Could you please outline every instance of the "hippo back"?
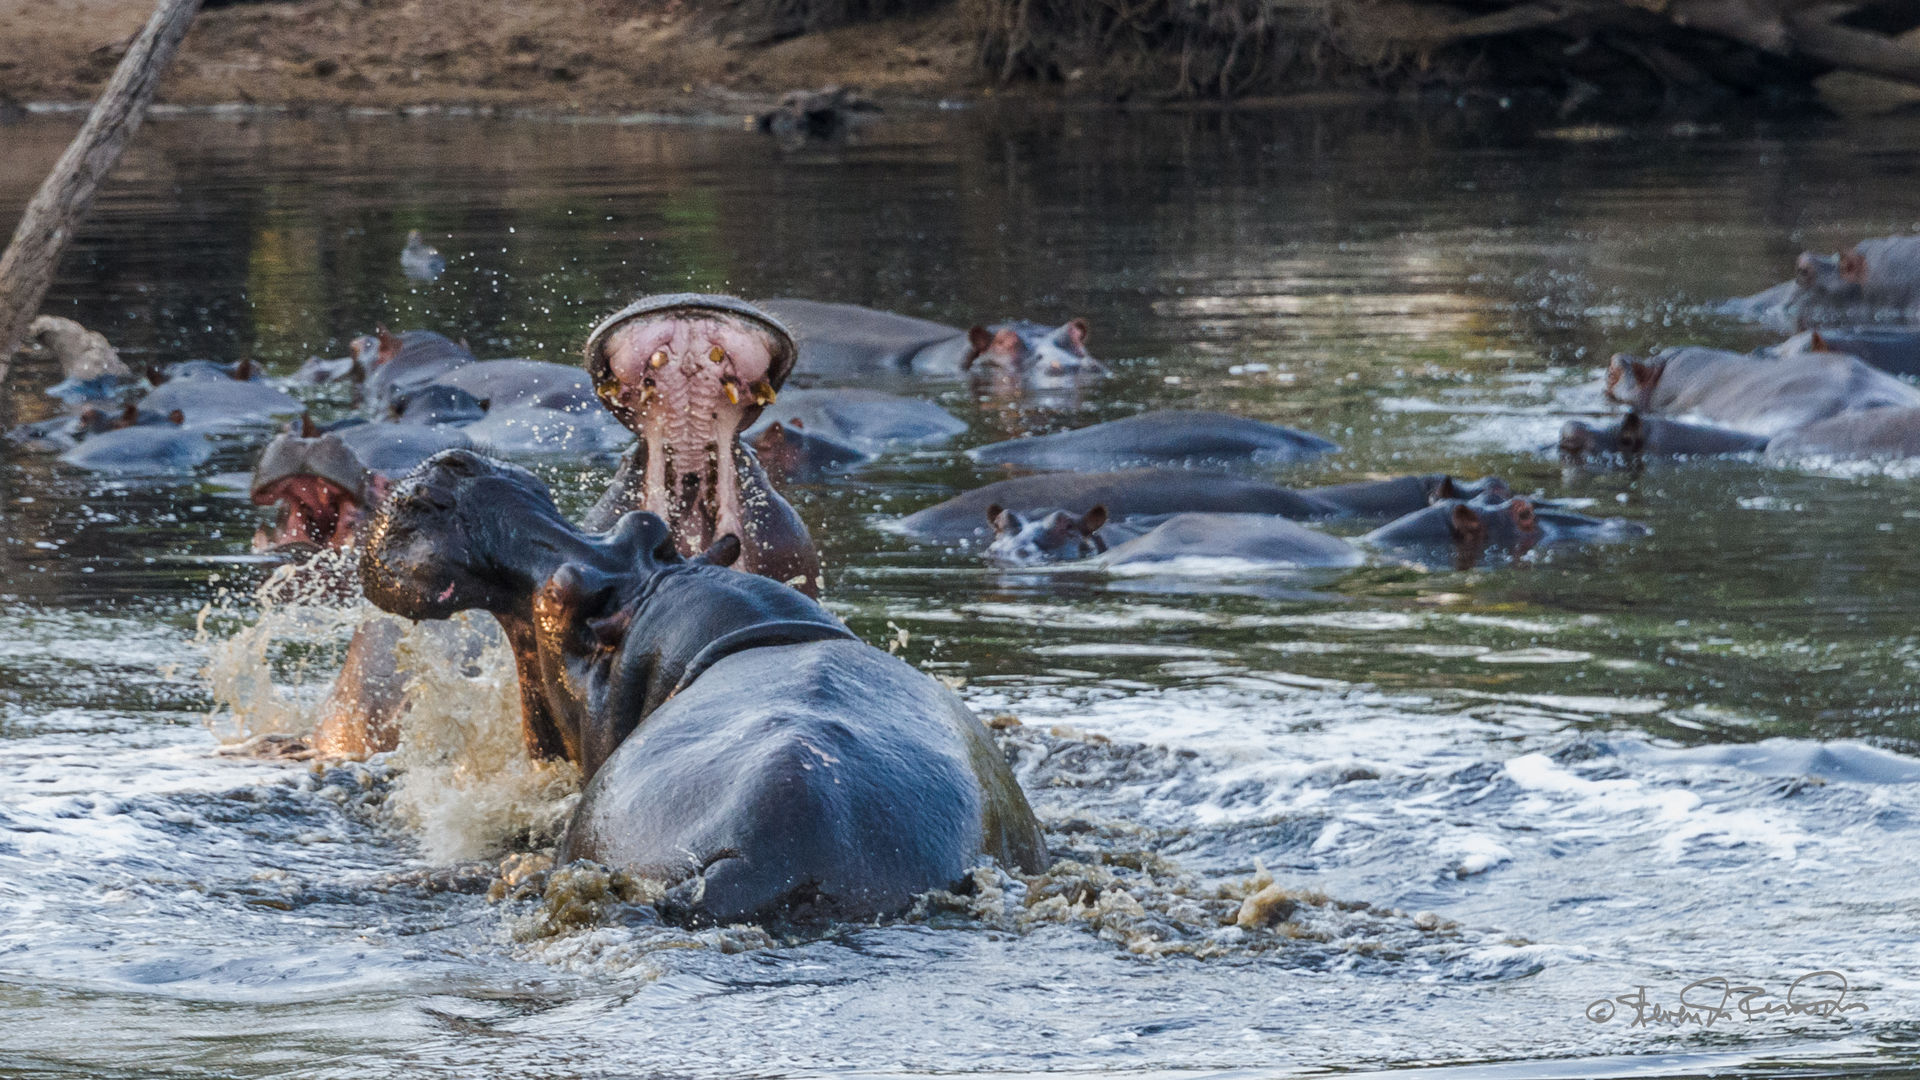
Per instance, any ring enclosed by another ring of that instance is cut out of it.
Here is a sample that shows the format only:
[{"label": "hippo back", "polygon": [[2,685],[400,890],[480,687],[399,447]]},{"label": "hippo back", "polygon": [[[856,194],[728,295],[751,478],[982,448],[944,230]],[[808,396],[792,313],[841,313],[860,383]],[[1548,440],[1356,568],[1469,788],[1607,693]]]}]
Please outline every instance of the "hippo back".
[{"label": "hippo back", "polygon": [[667,905],[712,922],[797,915],[861,918],[902,910],[920,893],[957,884],[984,852],[1010,867],[1035,872],[1046,864],[1044,840],[1020,789],[982,725],[948,690],[908,665],[857,641],[836,639],[747,650],[725,656],[648,717],[593,776],[563,843],[563,857],[592,859],[676,884]]},{"label": "hippo back", "polygon": [[904,375],[916,354],[936,343],[956,341],[963,350],[966,342],[965,331],[938,323],[854,305],[777,297],[757,304],[778,318],[790,329],[800,349],[795,375],[834,379]]}]

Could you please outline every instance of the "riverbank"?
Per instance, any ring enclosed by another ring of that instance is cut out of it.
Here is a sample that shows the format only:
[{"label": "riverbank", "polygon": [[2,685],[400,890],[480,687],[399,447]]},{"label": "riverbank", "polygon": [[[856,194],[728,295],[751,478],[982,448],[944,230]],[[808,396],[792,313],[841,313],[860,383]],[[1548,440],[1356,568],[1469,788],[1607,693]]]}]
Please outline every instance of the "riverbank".
[{"label": "riverbank", "polygon": [[[1646,30],[1659,49],[1567,46],[1578,26],[1549,25],[1482,38],[1467,34],[1458,9],[1409,0],[1406,20],[1387,18],[1387,0],[1340,0],[1315,14],[1295,4],[1278,24],[1262,15],[1272,0],[1236,0],[1247,9],[1226,23],[1189,23],[1172,7],[1145,22],[1115,23],[1101,0],[1045,0],[1009,7],[1001,0],[868,0],[866,8],[821,15],[832,0],[554,0],[497,3],[473,0],[264,0],[203,10],[162,86],[160,101],[177,105],[251,104],[296,109],[455,107],[539,113],[745,115],[767,108],[789,89],[856,85],[884,104],[1014,96],[1145,103],[1257,97],[1514,96],[1559,118],[1631,114],[1707,105],[1773,113],[1818,103],[1846,111],[1880,111],[1920,104],[1920,87],[1836,72],[1797,54],[1714,45],[1714,66],[1680,59],[1698,35],[1663,23]],[[0,104],[90,102],[152,8],[150,0],[70,0],[51,18],[44,0],[0,0]],[[876,2],[897,13],[875,18]]]},{"label": "riverbank", "polygon": [[[644,4],[623,0],[544,0],[532,4],[450,0],[363,3],[358,0],[283,0],[203,10],[162,86],[160,101],[178,105],[243,104],[381,109],[428,105],[592,113],[637,111],[700,114],[750,111],[772,103],[786,90],[835,83],[858,85],[888,98],[933,99],[989,90],[956,10],[845,27],[760,45],[678,0]],[[152,9],[151,0],[72,0],[52,19],[43,0],[0,0],[0,104],[91,101]]]}]

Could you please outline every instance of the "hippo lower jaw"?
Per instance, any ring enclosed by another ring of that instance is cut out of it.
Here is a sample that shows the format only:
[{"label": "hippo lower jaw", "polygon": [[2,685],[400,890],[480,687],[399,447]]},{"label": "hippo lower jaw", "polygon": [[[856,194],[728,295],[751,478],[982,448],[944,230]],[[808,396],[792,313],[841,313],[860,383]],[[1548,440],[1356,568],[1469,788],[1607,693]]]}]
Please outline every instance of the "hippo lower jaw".
[{"label": "hippo lower jaw", "polygon": [[676,545],[685,553],[700,552],[725,535],[746,535],[740,475],[743,467],[738,436],[775,397],[781,371],[781,344],[756,322],[717,311],[631,321],[609,333],[603,346],[608,372],[596,388],[612,412],[641,439],[642,506],[673,523]]}]

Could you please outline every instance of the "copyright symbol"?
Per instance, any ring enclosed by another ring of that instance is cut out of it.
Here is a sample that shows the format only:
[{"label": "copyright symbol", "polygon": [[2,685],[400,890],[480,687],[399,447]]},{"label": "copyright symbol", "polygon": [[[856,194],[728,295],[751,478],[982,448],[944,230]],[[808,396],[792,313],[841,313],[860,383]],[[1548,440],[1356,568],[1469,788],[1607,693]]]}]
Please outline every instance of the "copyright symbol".
[{"label": "copyright symbol", "polygon": [[1604,1023],[1610,1020],[1615,1014],[1615,1005],[1611,1000],[1602,998],[1590,1003],[1585,1010],[1586,1018],[1595,1023]]}]

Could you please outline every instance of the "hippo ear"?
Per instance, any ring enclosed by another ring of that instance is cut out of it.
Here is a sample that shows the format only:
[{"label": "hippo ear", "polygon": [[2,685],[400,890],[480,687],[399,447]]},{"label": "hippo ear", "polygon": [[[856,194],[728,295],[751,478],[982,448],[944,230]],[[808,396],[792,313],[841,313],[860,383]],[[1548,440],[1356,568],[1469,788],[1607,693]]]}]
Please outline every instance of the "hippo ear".
[{"label": "hippo ear", "polygon": [[139,419],[139,410],[137,404],[129,403],[123,407],[120,417],[120,423],[125,426],[131,426],[137,424]]},{"label": "hippo ear", "polygon": [[1017,514],[996,503],[989,506],[987,510],[987,520],[997,535],[1007,535],[1017,532],[1023,524]]},{"label": "hippo ear", "polygon": [[1865,257],[1857,251],[1850,251],[1840,255],[1838,267],[1839,275],[1843,281],[1857,285],[1865,282],[1868,275],[1868,267]]},{"label": "hippo ear", "polygon": [[969,329],[967,333],[969,352],[961,361],[960,366],[963,371],[968,370],[976,359],[991,347],[994,337],[984,326],[976,324]]},{"label": "hippo ear", "polygon": [[1807,352],[1827,353],[1835,351],[1817,330],[1808,330],[1810,336],[1805,348]]},{"label": "hippo ear", "polygon": [[1089,333],[1089,323],[1083,318],[1074,318],[1064,325],[1062,329],[1065,341],[1076,354],[1083,354]]},{"label": "hippo ear", "polygon": [[1645,451],[1647,436],[1645,421],[1637,410],[1630,410],[1620,423],[1618,442],[1621,453],[1630,456],[1641,456]]},{"label": "hippo ear", "polygon": [[1108,508],[1103,504],[1098,504],[1091,508],[1080,520],[1080,528],[1083,533],[1091,535],[1106,524],[1108,517]]},{"label": "hippo ear", "polygon": [[741,556],[742,546],[738,536],[732,533],[728,533],[713,542],[705,551],[689,560],[693,564],[729,567]]},{"label": "hippo ear", "polygon": [[1452,475],[1442,475],[1429,497],[1429,504],[1445,501],[1462,500],[1468,497],[1461,490]]},{"label": "hippo ear", "polygon": [[156,365],[150,364],[146,367],[145,376],[150,385],[157,387],[168,381],[168,376],[165,371]]},{"label": "hippo ear", "polygon": [[1797,257],[1795,267],[1795,281],[1804,288],[1810,288],[1814,286],[1817,280],[1819,257],[1808,250]]},{"label": "hippo ear", "polygon": [[310,439],[319,437],[322,431],[309,414],[302,413],[299,423],[299,437]]},{"label": "hippo ear", "polygon": [[1458,503],[1452,509],[1449,516],[1449,531],[1456,545],[1480,544],[1484,542],[1486,534],[1485,525],[1471,507],[1464,503]]},{"label": "hippo ear", "polygon": [[1522,498],[1516,498],[1509,501],[1508,510],[1516,525],[1523,531],[1532,531],[1538,527],[1537,517],[1532,504],[1529,500]]},{"label": "hippo ear", "polygon": [[245,357],[237,363],[230,373],[231,377],[237,381],[251,381],[254,376],[254,366],[252,357]]},{"label": "hippo ear", "polygon": [[170,411],[167,415],[168,422],[174,426],[184,426],[184,412],[177,408]]},{"label": "hippo ear", "polygon": [[391,333],[384,325],[376,325],[375,337],[378,343],[378,351],[375,363],[379,365],[383,365],[392,360],[400,349],[402,344],[399,338]]}]

